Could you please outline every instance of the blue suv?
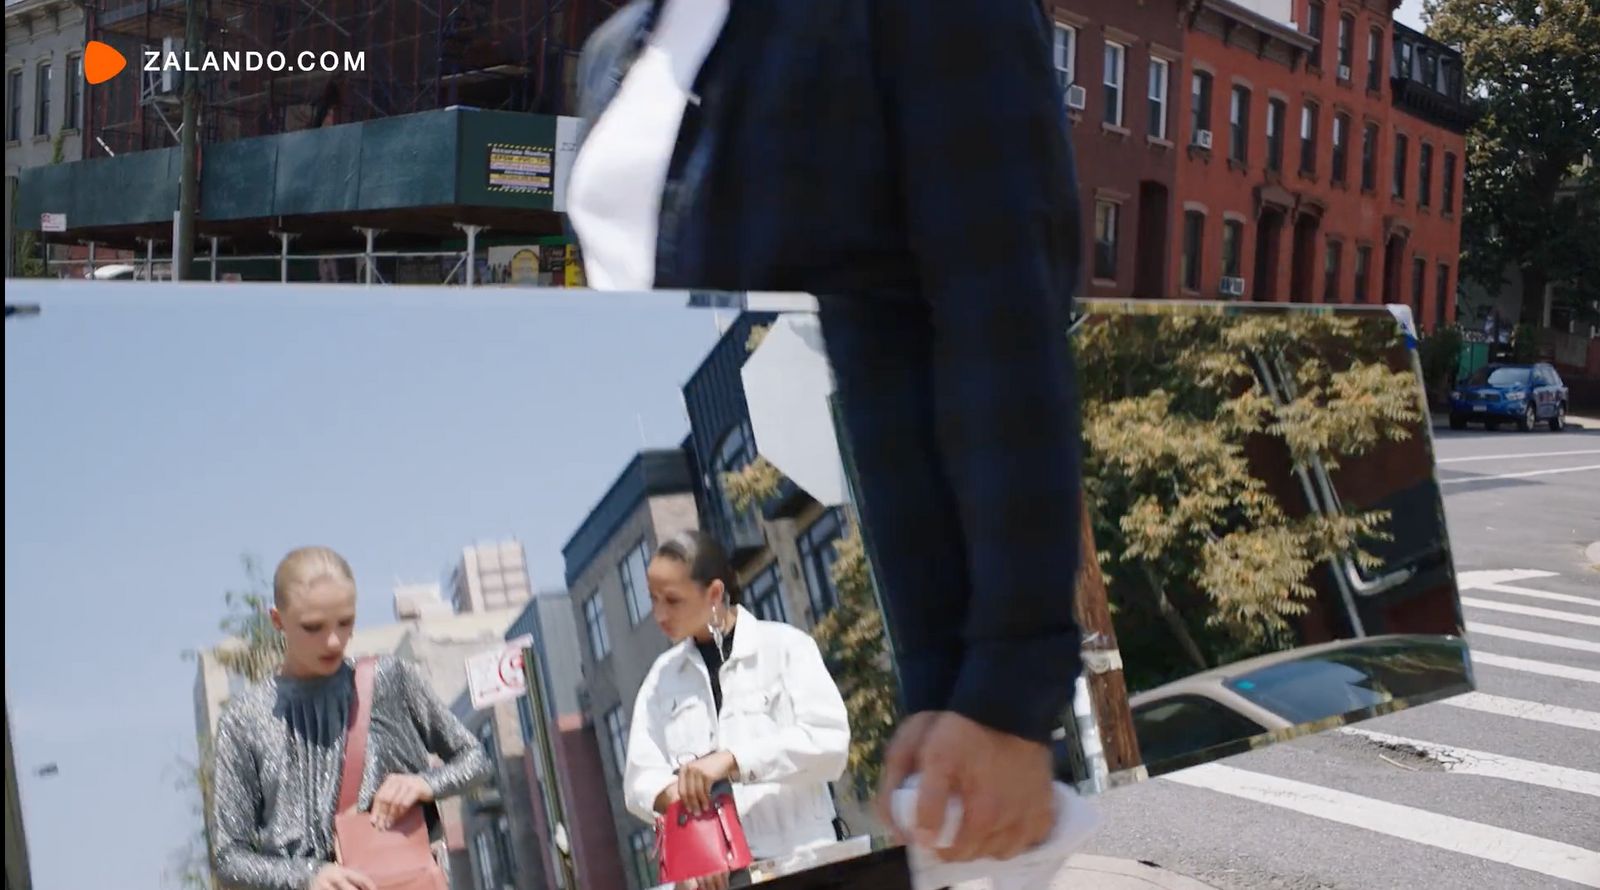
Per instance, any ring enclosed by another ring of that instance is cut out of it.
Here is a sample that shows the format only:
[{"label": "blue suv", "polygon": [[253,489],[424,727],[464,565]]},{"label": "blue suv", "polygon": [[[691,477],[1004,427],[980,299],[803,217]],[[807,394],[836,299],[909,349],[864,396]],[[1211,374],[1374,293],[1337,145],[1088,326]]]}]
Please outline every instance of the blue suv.
[{"label": "blue suv", "polygon": [[1495,430],[1503,423],[1515,423],[1523,432],[1530,431],[1542,420],[1547,422],[1550,430],[1560,432],[1565,426],[1569,392],[1554,367],[1546,363],[1526,364],[1491,364],[1480,368],[1458,384],[1451,393],[1450,424],[1452,429],[1464,429],[1468,423],[1482,423],[1490,430]]}]

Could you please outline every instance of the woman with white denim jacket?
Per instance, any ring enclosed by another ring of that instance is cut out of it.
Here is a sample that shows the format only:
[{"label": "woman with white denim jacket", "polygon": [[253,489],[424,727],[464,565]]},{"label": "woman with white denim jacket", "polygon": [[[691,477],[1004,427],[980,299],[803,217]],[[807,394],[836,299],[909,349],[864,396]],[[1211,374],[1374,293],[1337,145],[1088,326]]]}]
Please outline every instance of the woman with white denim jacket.
[{"label": "woman with white denim jacket", "polygon": [[711,785],[725,778],[731,782],[738,814],[754,859],[779,859],[838,840],[829,783],[840,778],[847,762],[850,732],[845,704],[811,636],[788,624],[762,620],[739,605],[740,591],[724,550],[711,535],[690,530],[661,545],[647,571],[653,618],[674,644],[655,661],[635,699],[624,778],[628,811],[649,823],[679,799],[694,813],[708,808]]}]

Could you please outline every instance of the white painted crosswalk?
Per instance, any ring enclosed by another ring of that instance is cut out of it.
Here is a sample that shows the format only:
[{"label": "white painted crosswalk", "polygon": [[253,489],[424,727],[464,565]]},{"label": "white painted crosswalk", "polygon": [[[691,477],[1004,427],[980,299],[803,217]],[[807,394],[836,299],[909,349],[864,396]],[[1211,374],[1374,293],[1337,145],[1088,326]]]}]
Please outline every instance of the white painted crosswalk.
[{"label": "white painted crosswalk", "polygon": [[[1600,888],[1600,829],[1575,828],[1571,820],[1600,827],[1600,719],[1600,618],[1600,576],[1573,580],[1547,571],[1512,569],[1501,571],[1460,573],[1459,579],[1478,690],[1385,718],[1341,728],[1331,735],[1361,740],[1370,744],[1316,749],[1324,757],[1360,758],[1333,770],[1333,775],[1357,775],[1378,754],[1394,772],[1428,768],[1441,777],[1423,806],[1380,781],[1355,789],[1336,781],[1310,782],[1298,772],[1280,776],[1246,756],[1233,763],[1211,763],[1167,775],[1164,780],[1281,810],[1520,870],[1528,887],[1575,886]],[[1577,814],[1562,825],[1546,825],[1537,817],[1519,821],[1507,795],[1551,795],[1557,812]],[[1423,721],[1416,715],[1433,707],[1446,719]]]}]

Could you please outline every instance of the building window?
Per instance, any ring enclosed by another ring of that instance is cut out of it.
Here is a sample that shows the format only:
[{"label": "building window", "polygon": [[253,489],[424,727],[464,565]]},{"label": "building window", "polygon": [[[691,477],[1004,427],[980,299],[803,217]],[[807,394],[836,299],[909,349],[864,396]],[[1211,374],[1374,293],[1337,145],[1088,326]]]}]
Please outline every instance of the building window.
[{"label": "building window", "polygon": [[67,102],[65,124],[68,129],[82,130],[83,93],[84,77],[82,55],[73,55],[68,57],[69,78],[67,84]]},{"label": "building window", "polygon": [[1456,155],[1447,151],[1444,156],[1442,187],[1442,209],[1444,213],[1454,213],[1454,205],[1456,178]]},{"label": "building window", "polygon": [[[1211,128],[1211,111],[1212,77],[1208,72],[1196,71],[1192,78],[1192,133],[1209,132]],[[1198,143],[1198,137],[1192,137],[1192,141]]]},{"label": "building window", "polygon": [[1224,221],[1222,253],[1223,275],[1230,278],[1237,278],[1242,277],[1243,222],[1235,220]]},{"label": "building window", "polygon": [[1408,147],[1408,137],[1403,134],[1397,134],[1395,140],[1392,193],[1395,198],[1404,199],[1406,192],[1406,179]]},{"label": "building window", "polygon": [[1430,207],[1432,194],[1433,146],[1424,142],[1420,147],[1419,158],[1419,174],[1418,207]]},{"label": "building window", "polygon": [[644,829],[635,832],[629,836],[629,856],[630,868],[640,887],[656,887],[659,882],[659,875],[654,852],[654,832],[650,829]]},{"label": "building window", "polygon": [[1126,70],[1126,47],[1115,42],[1107,41],[1105,45],[1104,66],[1105,107],[1104,118],[1105,123],[1121,127],[1124,119],[1124,85]]},{"label": "building window", "polygon": [[1303,106],[1301,120],[1301,145],[1300,172],[1307,175],[1314,175],[1316,170],[1316,146],[1319,109],[1315,103],[1308,102]]},{"label": "building window", "polygon": [[1355,25],[1355,19],[1347,14],[1340,17],[1337,48],[1338,56],[1338,64],[1337,77],[1340,81],[1347,82],[1351,79],[1351,75],[1353,64],[1353,33]]},{"label": "building window", "polygon": [[1382,33],[1379,29],[1372,29],[1369,33],[1367,49],[1367,90],[1376,91],[1380,89]]},{"label": "building window", "polygon": [[1363,245],[1358,247],[1355,260],[1355,270],[1354,297],[1356,303],[1367,303],[1369,294],[1369,281],[1372,247]]},{"label": "building window", "polygon": [[625,774],[627,755],[627,729],[620,704],[606,712],[603,719],[606,734],[616,771],[619,776]]},{"label": "building window", "polygon": [[582,603],[589,645],[594,661],[598,662],[604,660],[611,652],[603,602],[598,589]]},{"label": "building window", "polygon": [[5,137],[7,141],[20,141],[23,101],[22,92],[23,72],[19,69],[10,71],[7,75],[7,93],[6,97],[8,112]]},{"label": "building window", "polygon": [[1235,85],[1232,90],[1230,109],[1230,159],[1242,164],[1248,162],[1248,144],[1251,92],[1243,86]]},{"label": "building window", "polygon": [[1327,249],[1325,257],[1323,302],[1332,304],[1340,301],[1339,289],[1342,258],[1342,243],[1331,239],[1327,244]]},{"label": "building window", "polygon": [[1378,125],[1369,123],[1364,127],[1362,150],[1362,178],[1361,187],[1363,191],[1374,191],[1376,182],[1376,157],[1378,132]]},{"label": "building window", "polygon": [[844,526],[839,508],[833,508],[822,515],[800,536],[797,545],[807,586],[813,620],[819,620],[838,603],[838,592],[832,576],[832,569],[838,558],[835,545],[844,535]]},{"label": "building window", "polygon": [[[753,429],[747,419],[727,432],[717,450],[713,464],[714,478],[719,484],[724,474],[741,470],[755,459],[754,438]],[[730,528],[730,533],[735,542],[754,538],[759,539],[761,531],[754,506],[740,513],[736,513],[723,490],[723,515]]]},{"label": "building window", "polygon": [[1100,200],[1096,202],[1095,229],[1094,278],[1102,280],[1113,281],[1117,279],[1117,268],[1118,232],[1120,206],[1112,201]]},{"label": "building window", "polygon": [[1412,286],[1412,309],[1420,316],[1422,306],[1425,295],[1427,268],[1427,261],[1422,257],[1415,257],[1413,263]]},{"label": "building window", "polygon": [[1347,165],[1350,119],[1348,115],[1340,113],[1335,116],[1333,130],[1332,167],[1332,181],[1338,183],[1345,183],[1347,179]]},{"label": "building window", "polygon": [[1201,270],[1205,215],[1198,211],[1185,211],[1184,222],[1181,280],[1185,289],[1191,291],[1199,291],[1202,279]]},{"label": "building window", "polygon": [[647,570],[649,558],[649,544],[647,539],[641,538],[618,565],[618,569],[630,620],[630,626],[636,626],[652,613],[647,578]]},{"label": "building window", "polygon": [[786,623],[788,619],[778,564],[775,562],[754,578],[744,591],[744,605],[759,619]]},{"label": "building window", "polygon": [[1057,23],[1054,28],[1054,63],[1060,85],[1064,88],[1075,83],[1076,55],[1078,31],[1074,28]]},{"label": "building window", "polygon": [[536,724],[529,695],[522,695],[517,700],[517,708],[521,738],[525,746],[532,741],[536,733]]},{"label": "building window", "polygon": [[1269,99],[1267,118],[1267,147],[1268,151],[1267,164],[1269,170],[1281,172],[1282,168],[1285,124],[1287,113],[1286,103],[1278,99]]},{"label": "building window", "polygon": [[1148,100],[1149,122],[1149,135],[1158,139],[1166,139],[1168,134],[1167,108],[1170,77],[1170,64],[1166,59],[1151,58],[1149,68]]},{"label": "building window", "polygon": [[39,63],[36,72],[36,114],[34,134],[39,136],[46,135],[50,132],[50,103],[52,67],[50,62]]},{"label": "building window", "polygon": [[1450,278],[1450,268],[1447,264],[1441,263],[1437,266],[1437,280],[1434,330],[1437,331],[1447,323],[1448,309],[1451,303]]},{"label": "building window", "polygon": [[1319,43],[1312,51],[1311,61],[1314,66],[1319,68],[1323,67],[1323,49],[1322,42],[1324,34],[1324,5],[1319,2],[1314,2],[1309,6],[1308,25],[1308,34]]}]

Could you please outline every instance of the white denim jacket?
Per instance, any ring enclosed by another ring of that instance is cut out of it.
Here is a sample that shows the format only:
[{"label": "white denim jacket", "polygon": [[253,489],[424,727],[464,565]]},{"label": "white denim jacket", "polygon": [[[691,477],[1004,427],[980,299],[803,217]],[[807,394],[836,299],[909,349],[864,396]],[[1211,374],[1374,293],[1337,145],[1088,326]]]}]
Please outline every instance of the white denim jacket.
[{"label": "white denim jacket", "polygon": [[782,858],[813,845],[835,841],[835,811],[827,784],[840,778],[846,765],[850,736],[846,707],[812,637],[789,624],[761,620],[738,606],[732,653],[719,672],[724,705],[716,714],[707,666],[689,639],[664,652],[653,665],[637,695],[629,737],[624,782],[627,807],[637,817],[653,825],[655,797],[674,780],[676,768],[718,750],[727,750],[736,758],[739,774],[733,778],[734,801],[755,859]]}]

